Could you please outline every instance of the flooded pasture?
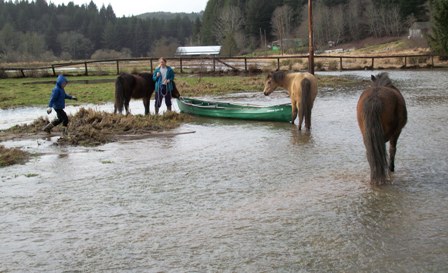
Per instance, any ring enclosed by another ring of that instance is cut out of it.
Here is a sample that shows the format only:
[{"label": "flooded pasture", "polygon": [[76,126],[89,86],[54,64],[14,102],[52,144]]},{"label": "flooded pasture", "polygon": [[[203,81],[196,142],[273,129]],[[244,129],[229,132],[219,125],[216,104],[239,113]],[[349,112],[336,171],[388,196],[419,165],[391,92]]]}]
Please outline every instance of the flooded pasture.
[{"label": "flooded pasture", "polygon": [[[196,131],[192,134],[112,143],[94,148],[56,146],[44,139],[4,142],[4,146],[18,146],[28,151],[41,154],[25,164],[0,169],[0,272],[308,272],[448,272],[448,170],[446,146],[448,142],[447,116],[448,102],[448,71],[389,71],[390,77],[406,98],[409,120],[399,139],[392,185],[374,189],[369,184],[369,169],[356,119],[356,104],[362,89],[320,89],[313,111],[311,132],[298,132],[297,127],[286,123],[262,122],[199,118],[178,128],[175,132]],[[285,94],[279,91],[266,98],[261,92],[233,95],[215,99],[262,104],[272,104],[288,102]],[[0,126],[30,121],[39,113],[44,113],[44,108],[26,108],[2,111]],[[359,72],[327,72],[336,75],[348,74],[361,80],[370,79],[371,71]],[[133,112],[143,112],[141,101],[132,102]],[[110,104],[98,108],[112,110]]]}]

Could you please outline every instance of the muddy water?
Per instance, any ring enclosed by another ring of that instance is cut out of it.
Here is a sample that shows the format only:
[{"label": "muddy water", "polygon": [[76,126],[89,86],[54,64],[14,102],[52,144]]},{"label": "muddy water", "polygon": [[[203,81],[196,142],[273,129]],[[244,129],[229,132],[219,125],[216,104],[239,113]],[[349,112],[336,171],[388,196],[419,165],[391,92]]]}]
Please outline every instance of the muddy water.
[{"label": "muddy water", "polygon": [[[375,189],[368,185],[369,171],[354,111],[361,90],[352,89],[342,90],[322,89],[314,107],[312,133],[299,132],[289,124],[265,122],[250,122],[199,118],[175,131],[196,131],[192,134],[109,144],[95,148],[69,148],[55,146],[45,140],[3,143],[8,146],[20,146],[43,155],[34,158],[26,165],[3,168],[0,175],[0,272],[73,272],[350,272],[448,272],[448,183],[447,147],[448,71],[391,71],[390,76],[402,90],[408,105],[409,120],[399,141],[393,185]],[[266,104],[287,102],[284,93],[278,92],[267,98],[259,94],[240,94],[219,99]],[[360,79],[369,79],[370,72],[344,72]]]}]

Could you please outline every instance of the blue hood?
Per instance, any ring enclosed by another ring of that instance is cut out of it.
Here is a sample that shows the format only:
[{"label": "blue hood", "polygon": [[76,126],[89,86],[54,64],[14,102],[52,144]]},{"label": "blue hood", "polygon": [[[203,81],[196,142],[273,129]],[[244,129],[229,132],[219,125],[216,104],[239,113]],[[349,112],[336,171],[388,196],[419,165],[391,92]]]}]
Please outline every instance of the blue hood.
[{"label": "blue hood", "polygon": [[69,83],[68,82],[67,80],[63,75],[59,75],[56,81],[56,85],[60,87],[62,87],[62,84],[65,82]]}]

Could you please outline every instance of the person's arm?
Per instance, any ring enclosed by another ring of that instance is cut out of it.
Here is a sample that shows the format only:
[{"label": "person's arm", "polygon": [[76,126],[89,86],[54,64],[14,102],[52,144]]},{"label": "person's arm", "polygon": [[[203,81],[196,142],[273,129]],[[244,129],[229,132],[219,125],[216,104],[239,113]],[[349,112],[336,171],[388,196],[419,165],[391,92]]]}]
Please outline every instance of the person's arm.
[{"label": "person's arm", "polygon": [[156,68],[153,74],[153,81],[157,82],[155,81],[157,81],[159,76],[160,76],[159,68]]},{"label": "person's arm", "polygon": [[57,87],[56,89],[55,87],[52,91],[52,92],[48,106],[49,108],[53,107],[54,103],[56,100],[59,94]]}]

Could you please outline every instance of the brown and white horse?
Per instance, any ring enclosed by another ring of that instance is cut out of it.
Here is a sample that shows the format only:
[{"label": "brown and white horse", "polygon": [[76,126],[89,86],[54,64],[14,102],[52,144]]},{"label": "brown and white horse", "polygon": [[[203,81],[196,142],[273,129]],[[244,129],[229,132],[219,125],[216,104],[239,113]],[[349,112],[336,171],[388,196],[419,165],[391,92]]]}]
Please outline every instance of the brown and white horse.
[{"label": "brown and white horse", "polygon": [[313,75],[307,72],[303,73],[288,73],[284,71],[269,72],[265,82],[264,93],[267,96],[273,92],[278,87],[282,87],[287,90],[291,100],[292,110],[292,114],[291,123],[293,124],[297,116],[299,117],[298,129],[301,130],[303,119],[305,117],[305,126],[308,131],[311,127],[311,113],[315,99],[318,93],[317,84],[317,78]]}]

